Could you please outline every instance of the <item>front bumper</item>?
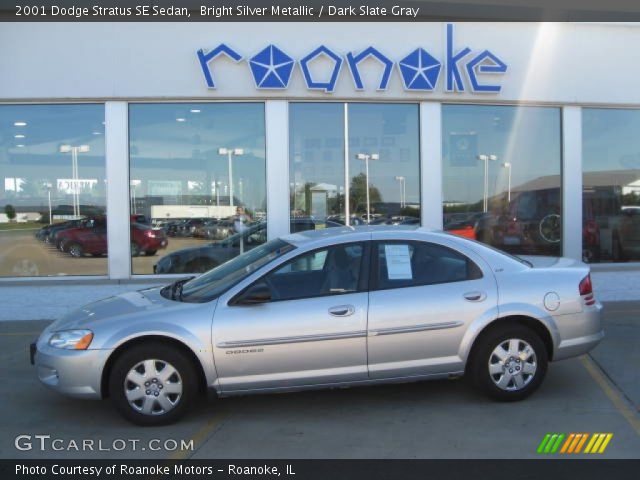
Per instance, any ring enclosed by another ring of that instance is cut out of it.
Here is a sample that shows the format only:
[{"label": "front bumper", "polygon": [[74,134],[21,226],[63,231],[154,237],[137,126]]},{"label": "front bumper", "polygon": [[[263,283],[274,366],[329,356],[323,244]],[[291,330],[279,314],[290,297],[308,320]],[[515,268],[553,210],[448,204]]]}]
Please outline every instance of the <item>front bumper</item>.
[{"label": "front bumper", "polygon": [[108,357],[112,350],[67,350],[55,348],[38,342],[34,350],[32,346],[32,361],[36,367],[38,379],[47,387],[63,394],[79,398],[92,398],[97,399],[102,398],[101,391],[101,381],[103,369]]},{"label": "front bumper", "polygon": [[585,307],[582,313],[575,314],[561,315],[555,318],[561,340],[554,353],[553,360],[558,360],[578,356],[586,353],[593,349],[605,336],[602,324],[602,305],[598,302],[593,306]]}]

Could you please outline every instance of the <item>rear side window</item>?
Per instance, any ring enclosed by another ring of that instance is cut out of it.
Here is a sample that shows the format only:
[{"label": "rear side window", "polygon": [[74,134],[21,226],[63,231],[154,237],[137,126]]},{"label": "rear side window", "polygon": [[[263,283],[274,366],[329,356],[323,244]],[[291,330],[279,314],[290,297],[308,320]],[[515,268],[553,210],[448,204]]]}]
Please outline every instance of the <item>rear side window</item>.
[{"label": "rear side window", "polygon": [[424,242],[394,242],[378,242],[375,270],[376,274],[375,283],[377,289],[387,289],[438,284],[471,280],[482,278],[482,272],[478,266],[467,257],[452,249],[436,244]]}]

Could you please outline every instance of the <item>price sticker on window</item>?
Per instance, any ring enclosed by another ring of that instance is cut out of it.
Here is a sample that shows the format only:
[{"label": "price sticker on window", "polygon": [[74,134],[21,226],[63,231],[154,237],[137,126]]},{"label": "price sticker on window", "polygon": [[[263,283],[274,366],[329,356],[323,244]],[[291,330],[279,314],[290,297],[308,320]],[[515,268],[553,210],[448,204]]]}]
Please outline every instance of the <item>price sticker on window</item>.
[{"label": "price sticker on window", "polygon": [[387,244],[385,247],[385,251],[387,271],[388,280],[413,280],[409,245],[403,244]]}]

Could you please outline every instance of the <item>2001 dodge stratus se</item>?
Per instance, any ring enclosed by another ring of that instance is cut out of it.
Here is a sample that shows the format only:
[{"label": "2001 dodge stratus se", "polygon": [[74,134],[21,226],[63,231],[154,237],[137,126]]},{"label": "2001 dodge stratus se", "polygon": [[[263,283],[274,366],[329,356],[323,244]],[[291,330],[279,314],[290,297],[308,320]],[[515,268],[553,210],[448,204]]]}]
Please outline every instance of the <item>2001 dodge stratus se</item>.
[{"label": "2001 dodge stratus se", "polygon": [[94,398],[110,397],[118,410],[128,419],[140,425],[168,424],[183,415],[198,392],[209,389],[221,396],[468,375],[475,385],[495,399],[507,401],[525,399],[542,383],[549,362],[582,354],[593,348],[603,337],[600,303],[594,299],[588,266],[566,258],[519,259],[500,252],[480,243],[445,233],[401,227],[343,227],[293,234],[265,243],[196,278],[180,280],[168,286],[122,294],[79,308],[49,326],[31,348],[40,381],[54,390],[77,397]]}]

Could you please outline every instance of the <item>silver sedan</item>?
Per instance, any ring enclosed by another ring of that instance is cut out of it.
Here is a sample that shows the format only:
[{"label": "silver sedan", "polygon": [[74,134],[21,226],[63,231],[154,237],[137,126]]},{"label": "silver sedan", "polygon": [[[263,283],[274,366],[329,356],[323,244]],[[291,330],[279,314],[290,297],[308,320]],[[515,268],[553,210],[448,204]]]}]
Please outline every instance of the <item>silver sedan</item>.
[{"label": "silver sedan", "polygon": [[602,340],[601,304],[594,299],[588,266],[568,258],[516,258],[476,242],[444,233],[408,227],[335,228],[299,233],[272,240],[200,276],[178,281],[165,287],[130,292],[102,300],[74,310],[48,327],[31,348],[40,381],[58,392],[84,398],[111,398],[116,408],[128,419],[140,425],[168,424],[183,415],[196,395],[207,390],[221,397],[234,395],[418,380],[467,375],[475,386],[499,401],[523,400],[541,385],[549,362],[586,353]]}]

